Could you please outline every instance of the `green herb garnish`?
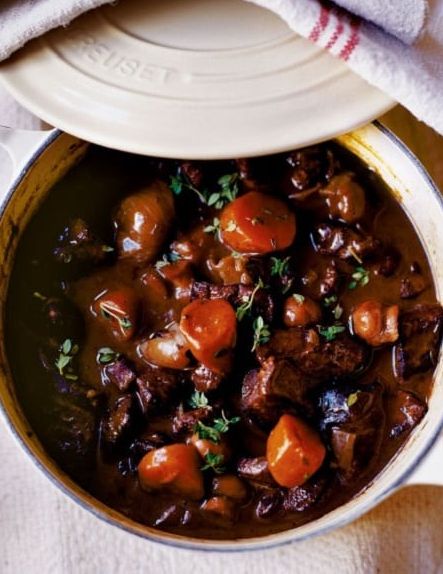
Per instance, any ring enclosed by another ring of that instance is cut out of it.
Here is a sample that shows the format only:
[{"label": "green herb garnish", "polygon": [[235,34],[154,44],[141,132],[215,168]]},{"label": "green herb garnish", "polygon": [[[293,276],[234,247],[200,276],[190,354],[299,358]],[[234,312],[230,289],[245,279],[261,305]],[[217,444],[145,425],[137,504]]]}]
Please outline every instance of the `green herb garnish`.
[{"label": "green herb garnish", "polygon": [[352,275],[352,281],[348,285],[348,289],[354,289],[358,286],[363,287],[369,283],[369,271],[360,266],[355,268],[355,272]]},{"label": "green herb garnish", "polygon": [[201,408],[207,407],[209,403],[207,398],[205,394],[202,392],[195,391],[190,398],[188,402],[189,406],[196,409]]},{"label": "green herb garnish", "polygon": [[103,245],[102,247],[102,251],[106,253],[109,253],[114,251],[114,248],[111,246],[107,245]]},{"label": "green herb garnish", "polygon": [[222,207],[236,198],[239,191],[238,177],[237,173],[223,175],[218,181],[219,186],[221,187],[220,191],[215,192],[210,195],[207,201],[208,206],[213,206],[217,209],[221,209]]},{"label": "green herb garnish", "polygon": [[258,290],[264,288],[264,284],[261,278],[259,278],[258,281],[250,295],[245,297],[242,304],[237,308],[236,313],[237,318],[240,322],[245,316],[251,310],[254,300],[256,294]]},{"label": "green herb garnish", "polygon": [[120,357],[120,353],[116,352],[112,348],[108,347],[103,347],[98,350],[97,355],[97,359],[100,364],[108,364],[114,362]]},{"label": "green herb garnish", "polygon": [[[71,364],[74,356],[78,353],[79,349],[78,345],[73,343],[71,339],[65,339],[65,341],[60,345],[59,350],[59,354],[55,361],[55,365],[60,375],[73,380],[77,380],[77,376],[72,372]],[[69,370],[65,373],[65,369]]]},{"label": "green herb garnish", "polygon": [[220,221],[219,219],[215,217],[213,220],[212,224],[207,225],[203,230],[206,233],[218,233],[220,229]]},{"label": "green herb garnish", "polygon": [[222,418],[218,418],[214,419],[214,429],[218,431],[220,433],[227,433],[231,425],[238,423],[240,421],[240,417],[233,417],[230,419],[227,418],[223,410],[221,411]]},{"label": "green herb garnish", "polygon": [[283,259],[276,257],[271,257],[272,266],[271,267],[271,276],[276,276],[283,277],[288,271],[288,265],[290,260],[289,256]]},{"label": "green herb garnish", "polygon": [[341,325],[334,325],[326,327],[321,326],[319,324],[318,328],[318,331],[320,335],[324,337],[328,342],[333,340],[335,339],[337,335],[345,331],[345,326]]},{"label": "green herb garnish", "polygon": [[347,398],[347,405],[348,407],[352,407],[358,400],[358,396],[360,391],[356,391],[356,392],[350,394]]},{"label": "green herb garnish", "polygon": [[158,270],[162,268],[178,261],[181,259],[180,255],[174,252],[169,252],[171,253],[165,254],[163,255],[161,260],[158,260],[155,264],[155,268]]},{"label": "green herb garnish", "polygon": [[207,453],[204,458],[205,458],[205,465],[201,467],[202,471],[208,470],[212,470],[217,474],[221,474],[225,472],[225,467],[223,466],[224,460],[224,456],[221,454]]},{"label": "green herb garnish", "polygon": [[214,419],[212,426],[206,425],[200,421],[198,421],[195,427],[195,431],[201,439],[206,439],[210,440],[215,443],[219,443],[221,438],[221,434],[227,433],[232,425],[237,423],[240,421],[240,417],[233,417],[230,419],[228,419],[223,410],[221,418]]},{"label": "green herb garnish", "polygon": [[258,316],[253,323],[253,332],[254,330],[253,339],[253,345],[250,351],[254,352],[258,346],[265,343],[269,341],[270,337],[270,332],[269,327],[265,323],[262,316]]},{"label": "green herb garnish", "polygon": [[100,312],[103,317],[104,318],[108,320],[112,319],[117,321],[122,329],[125,330],[132,328],[132,322],[125,316],[121,317],[108,310],[102,306],[100,308]]},{"label": "green herb garnish", "polygon": [[197,194],[197,195],[202,202],[206,204],[207,202],[207,192],[205,191],[202,192],[195,187],[181,171],[175,176],[170,176],[170,182],[169,187],[175,195],[179,195],[186,189],[192,191]]},{"label": "green herb garnish", "polygon": [[337,302],[337,296],[335,295],[331,295],[333,296],[325,297],[323,300],[323,304],[325,307],[329,307],[335,303]]},{"label": "green herb garnish", "polygon": [[235,222],[236,221],[230,220],[224,230],[224,231],[228,232],[232,232],[236,230],[237,228],[237,226]]},{"label": "green herb garnish", "polygon": [[33,297],[42,301],[47,301],[48,297],[47,297],[43,295],[39,292],[35,291],[33,294]]},{"label": "green herb garnish", "polygon": [[210,440],[215,443],[219,443],[220,439],[220,433],[214,428],[210,426],[206,425],[200,421],[198,421],[195,427],[195,431],[200,439],[206,439]]},{"label": "green herb garnish", "polygon": [[303,295],[299,294],[293,294],[292,296],[297,302],[297,303],[301,304],[305,301],[305,297]]}]

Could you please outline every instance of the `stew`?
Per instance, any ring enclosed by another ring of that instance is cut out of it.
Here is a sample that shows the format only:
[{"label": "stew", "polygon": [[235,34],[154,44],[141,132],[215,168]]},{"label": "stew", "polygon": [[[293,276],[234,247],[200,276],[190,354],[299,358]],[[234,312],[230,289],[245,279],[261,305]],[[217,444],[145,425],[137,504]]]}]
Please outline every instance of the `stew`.
[{"label": "stew", "polygon": [[92,146],[85,157],[51,192],[21,238],[10,283],[6,315],[8,353],[19,399],[36,435],[60,467],[97,498],[140,523],[176,533],[207,538],[228,539],[270,534],[305,523],[352,499],[384,467],[425,415],[439,349],[443,310],[437,302],[427,258],[415,230],[397,201],[374,172],[334,142],[305,149],[256,159],[196,162],[137,157]]}]

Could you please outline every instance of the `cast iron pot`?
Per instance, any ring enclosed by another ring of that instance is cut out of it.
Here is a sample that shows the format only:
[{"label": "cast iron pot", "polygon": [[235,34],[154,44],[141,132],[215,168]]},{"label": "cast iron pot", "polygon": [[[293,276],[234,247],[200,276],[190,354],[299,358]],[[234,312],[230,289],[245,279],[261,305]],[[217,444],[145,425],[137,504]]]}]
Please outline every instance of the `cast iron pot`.
[{"label": "cast iron pot", "polygon": [[[10,274],[15,252],[23,230],[51,188],[85,153],[89,144],[77,138],[56,130],[45,132],[23,132],[0,128],[0,153],[7,154],[11,175],[10,182],[0,190],[0,271],[2,278],[0,286],[0,404],[4,419],[20,445],[29,455],[40,469],[66,494],[82,506],[109,523],[150,540],[185,548],[229,551],[265,548],[303,539],[341,526],[355,519],[399,488],[414,483],[443,484],[443,440],[438,438],[443,425],[443,362],[441,355],[435,373],[435,382],[426,417],[411,435],[403,448],[368,486],[352,500],[320,518],[293,529],[263,537],[237,540],[214,541],[175,535],[141,525],[100,502],[82,489],[63,472],[47,454],[28,424],[17,399],[5,349],[4,334],[4,310]],[[417,159],[395,136],[377,122],[338,138],[337,141],[358,156],[381,176],[404,207],[423,243],[429,259],[439,301],[443,299],[443,198]]]}]

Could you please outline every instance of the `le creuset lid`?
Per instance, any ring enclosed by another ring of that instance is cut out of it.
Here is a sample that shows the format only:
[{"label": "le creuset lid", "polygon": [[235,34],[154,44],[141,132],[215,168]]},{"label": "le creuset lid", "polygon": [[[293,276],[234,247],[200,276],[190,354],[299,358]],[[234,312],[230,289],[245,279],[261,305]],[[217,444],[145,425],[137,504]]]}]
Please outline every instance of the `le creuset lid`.
[{"label": "le creuset lid", "polygon": [[34,41],[0,67],[1,75],[10,92],[26,107],[47,122],[81,138],[110,147],[137,153],[169,157],[212,158],[259,155],[310,144],[336,136],[368,122],[394,105],[390,99],[349,70],[345,64],[292,32],[285,23],[272,13],[242,0],[153,0],[147,2],[127,0],[83,15],[66,28],[60,28]]}]

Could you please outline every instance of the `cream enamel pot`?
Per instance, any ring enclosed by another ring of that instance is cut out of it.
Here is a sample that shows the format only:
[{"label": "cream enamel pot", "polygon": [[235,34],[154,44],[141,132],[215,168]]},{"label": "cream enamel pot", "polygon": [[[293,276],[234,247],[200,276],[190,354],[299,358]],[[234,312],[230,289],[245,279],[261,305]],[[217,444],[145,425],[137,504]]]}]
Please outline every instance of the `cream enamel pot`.
[{"label": "cream enamel pot", "polygon": [[[171,545],[193,549],[230,551],[265,548],[303,539],[343,525],[355,519],[400,487],[414,483],[443,484],[443,441],[438,438],[443,425],[443,361],[441,356],[435,372],[435,382],[426,417],[411,435],[402,449],[375,479],[351,501],[314,521],[291,530],[259,538],[225,541],[204,540],[175,535],[140,525],[98,501],[78,486],[56,466],[30,429],[17,401],[5,351],[4,336],[4,310],[10,273],[17,245],[22,231],[51,188],[84,154],[89,144],[57,130],[46,132],[21,132],[0,128],[0,155],[7,153],[10,159],[13,176],[1,197],[0,220],[0,270],[2,277],[0,288],[0,303],[2,307],[0,322],[0,404],[6,424],[40,469],[63,491],[82,506],[108,522],[147,539]],[[340,137],[336,140],[362,159],[383,178],[403,206],[413,223],[425,247],[434,278],[438,300],[443,301],[443,199],[419,162],[398,139],[377,122]]]}]

